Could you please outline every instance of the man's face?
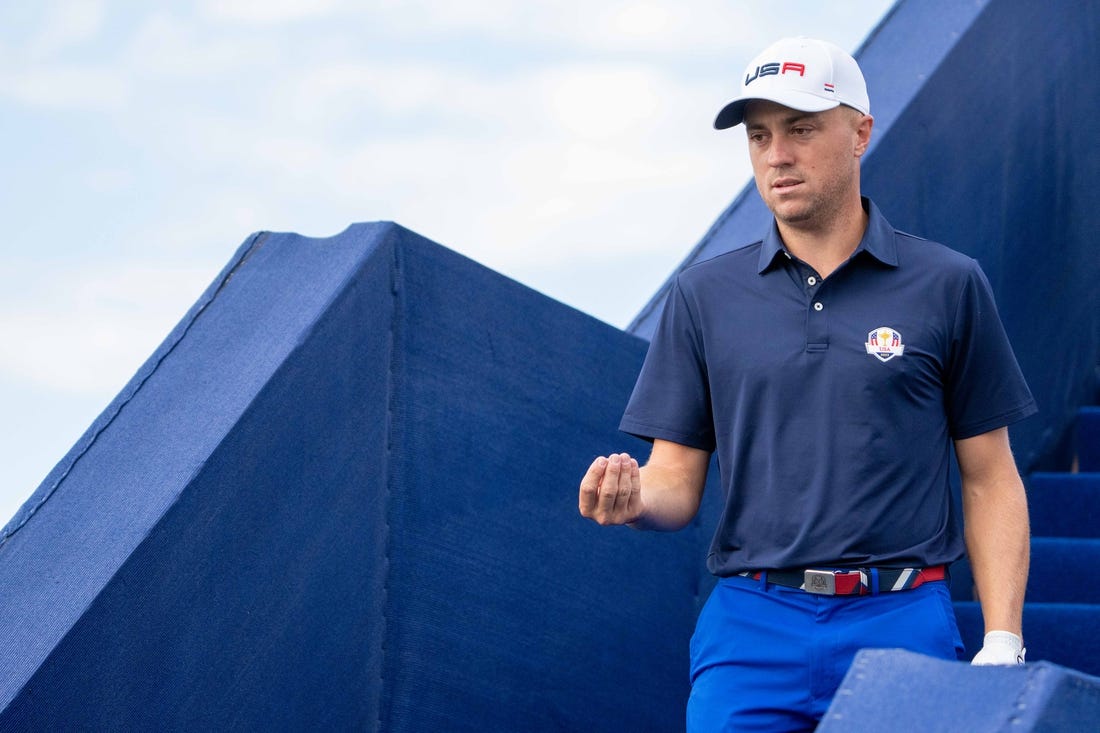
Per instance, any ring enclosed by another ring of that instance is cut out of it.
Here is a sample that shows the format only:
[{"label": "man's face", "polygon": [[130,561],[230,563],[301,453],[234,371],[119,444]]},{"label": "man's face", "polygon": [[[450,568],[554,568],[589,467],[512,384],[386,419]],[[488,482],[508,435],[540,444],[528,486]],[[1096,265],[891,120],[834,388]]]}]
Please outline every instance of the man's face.
[{"label": "man's face", "polygon": [[859,158],[867,148],[873,119],[845,106],[817,113],[801,112],[766,100],[755,100],[746,105],[744,120],[756,185],[765,203],[781,223],[796,227],[811,227],[829,220],[831,215],[859,195]]}]

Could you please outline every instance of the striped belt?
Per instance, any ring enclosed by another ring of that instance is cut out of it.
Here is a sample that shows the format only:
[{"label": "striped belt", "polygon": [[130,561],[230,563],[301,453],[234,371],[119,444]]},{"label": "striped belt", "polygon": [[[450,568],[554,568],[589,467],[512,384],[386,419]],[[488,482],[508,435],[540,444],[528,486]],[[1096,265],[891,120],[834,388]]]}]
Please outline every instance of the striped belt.
[{"label": "striped belt", "polygon": [[827,595],[871,595],[876,593],[909,590],[926,582],[946,580],[947,570],[943,564],[924,568],[866,568],[839,570],[829,570],[809,569],[793,571],[746,571],[738,574],[758,580],[766,574],[766,582],[799,589],[811,593]]}]

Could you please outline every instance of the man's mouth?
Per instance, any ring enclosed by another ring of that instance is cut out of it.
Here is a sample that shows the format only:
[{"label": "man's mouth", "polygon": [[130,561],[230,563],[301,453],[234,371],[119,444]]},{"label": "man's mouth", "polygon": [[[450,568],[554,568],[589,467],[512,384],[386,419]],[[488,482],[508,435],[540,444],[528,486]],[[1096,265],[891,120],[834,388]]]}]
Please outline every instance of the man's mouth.
[{"label": "man's mouth", "polygon": [[773,181],[772,188],[777,191],[782,191],[794,187],[802,182],[798,179],[785,177]]}]

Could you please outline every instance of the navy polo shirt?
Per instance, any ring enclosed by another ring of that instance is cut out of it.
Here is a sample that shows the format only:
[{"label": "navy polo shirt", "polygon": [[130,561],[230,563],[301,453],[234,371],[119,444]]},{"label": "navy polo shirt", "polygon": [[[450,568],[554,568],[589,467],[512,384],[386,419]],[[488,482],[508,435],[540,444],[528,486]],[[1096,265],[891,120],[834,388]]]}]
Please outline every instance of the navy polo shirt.
[{"label": "navy polo shirt", "polygon": [[659,438],[717,453],[725,502],[706,564],[717,576],[762,569],[928,566],[955,561],[964,555],[961,522],[949,492],[950,441],[979,435],[1037,411],[1000,322],[988,281],[974,260],[941,245],[894,230],[870,201],[863,199],[870,223],[855,253],[826,279],[786,252],[774,223],[764,240],[684,269],[675,280],[620,427],[623,431],[649,439]]}]

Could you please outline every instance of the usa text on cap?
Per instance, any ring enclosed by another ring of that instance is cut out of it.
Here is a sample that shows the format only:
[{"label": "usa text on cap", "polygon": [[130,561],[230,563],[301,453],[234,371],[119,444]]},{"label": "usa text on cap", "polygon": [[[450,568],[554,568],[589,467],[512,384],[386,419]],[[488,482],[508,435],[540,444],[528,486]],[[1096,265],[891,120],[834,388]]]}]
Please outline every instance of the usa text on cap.
[{"label": "usa text on cap", "polygon": [[720,111],[714,123],[715,129],[725,129],[742,123],[745,105],[752,100],[759,99],[772,101],[799,111],[812,112],[824,111],[843,104],[869,114],[869,102],[864,79],[857,63],[850,55],[834,44],[819,40],[800,37],[780,40],[768,47],[750,62],[741,80],[740,94]]}]

